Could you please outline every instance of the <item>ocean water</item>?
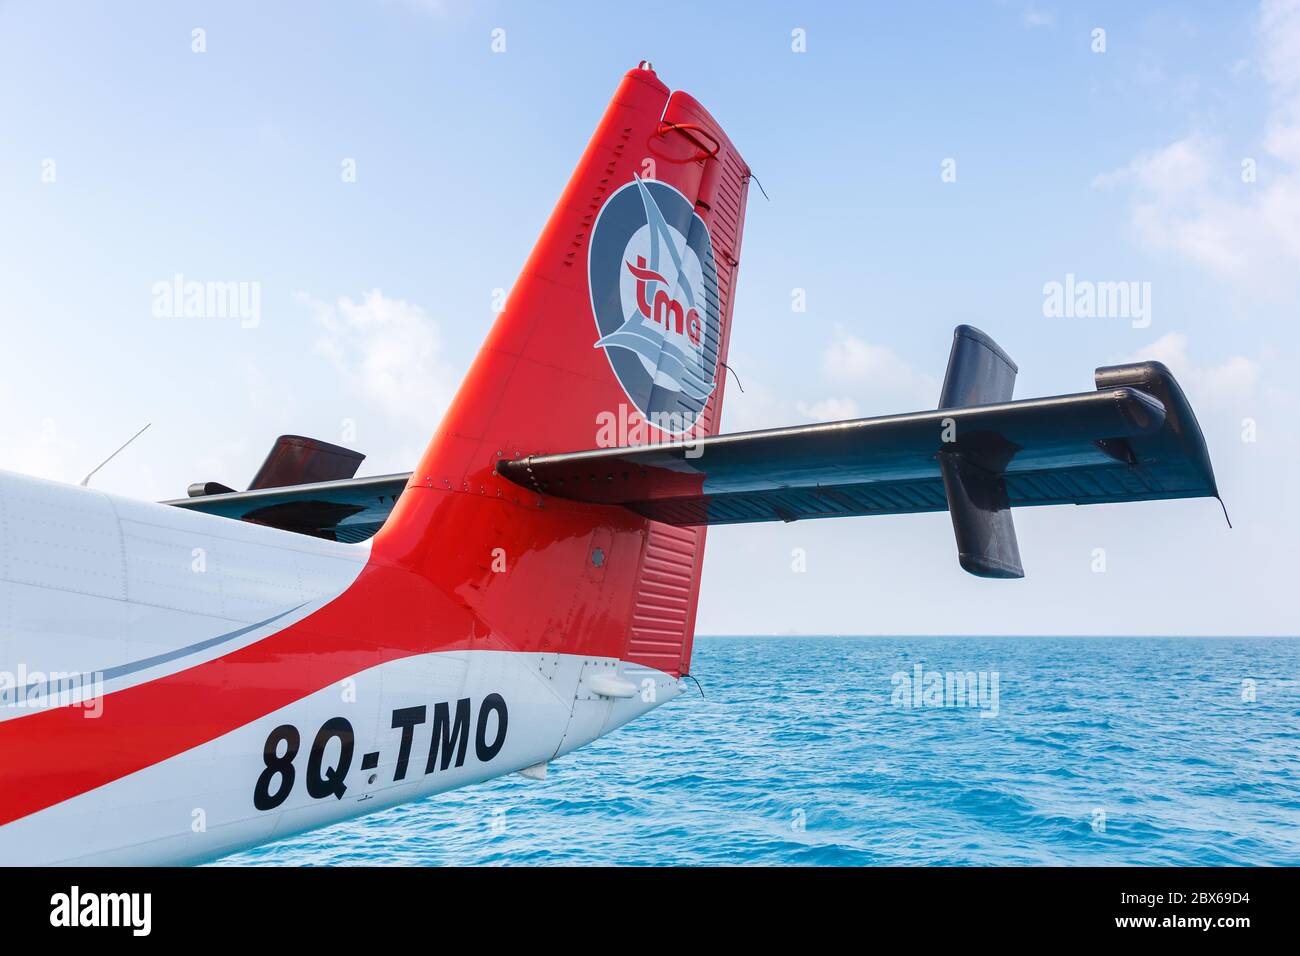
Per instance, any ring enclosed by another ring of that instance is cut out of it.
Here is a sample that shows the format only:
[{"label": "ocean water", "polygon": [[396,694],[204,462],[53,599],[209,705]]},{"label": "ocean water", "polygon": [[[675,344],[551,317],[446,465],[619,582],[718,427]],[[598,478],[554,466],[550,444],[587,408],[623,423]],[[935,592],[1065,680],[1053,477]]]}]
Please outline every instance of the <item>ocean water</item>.
[{"label": "ocean water", "polygon": [[[593,744],[551,764],[546,782],[514,776],[441,795],[225,858],[220,864],[339,865],[815,864],[819,865],[1046,864],[1300,865],[1300,640],[1159,638],[713,638],[698,638],[692,664],[705,696],[694,690]],[[976,673],[975,693],[960,701],[948,672]],[[921,693],[909,684],[919,664]]]}]

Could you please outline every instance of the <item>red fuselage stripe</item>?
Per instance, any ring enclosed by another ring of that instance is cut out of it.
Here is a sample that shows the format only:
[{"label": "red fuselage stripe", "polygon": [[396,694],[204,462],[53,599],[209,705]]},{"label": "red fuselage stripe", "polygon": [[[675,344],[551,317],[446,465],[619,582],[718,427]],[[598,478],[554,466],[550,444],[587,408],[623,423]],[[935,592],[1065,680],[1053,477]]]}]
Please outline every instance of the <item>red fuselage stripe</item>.
[{"label": "red fuselage stripe", "polygon": [[413,607],[411,592],[401,584],[411,575],[377,573],[368,566],[347,591],[311,615],[249,646],[181,671],[105,695],[99,717],[90,718],[91,709],[72,706],[54,708],[0,722],[0,766],[5,767],[5,786],[0,789],[0,826],[126,776],[208,742],[354,674],[386,662],[434,650],[454,650],[465,645],[458,641],[429,647],[431,629],[419,626],[411,615],[385,614],[380,608]]}]

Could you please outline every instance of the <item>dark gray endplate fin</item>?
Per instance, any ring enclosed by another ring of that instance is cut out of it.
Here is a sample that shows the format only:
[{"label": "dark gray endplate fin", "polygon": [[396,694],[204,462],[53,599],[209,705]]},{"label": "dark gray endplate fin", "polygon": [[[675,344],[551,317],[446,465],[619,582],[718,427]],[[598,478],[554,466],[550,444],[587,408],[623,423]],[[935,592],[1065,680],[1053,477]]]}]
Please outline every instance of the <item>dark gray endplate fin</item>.
[{"label": "dark gray endplate fin", "polygon": [[354,477],[365,455],[350,449],[304,436],[280,435],[248,487],[249,491],[331,481],[347,480]]},{"label": "dark gray endplate fin", "polygon": [[[1002,455],[980,455],[978,465],[962,454],[963,437],[959,434],[953,450],[939,452],[938,459],[959,553],[959,563],[968,573],[987,578],[1022,578],[1024,574],[1002,469],[1015,451]],[[939,409],[1011,402],[1018,367],[993,339],[973,326],[961,325],[956,328],[940,398]]]},{"label": "dark gray endplate fin", "polygon": [[1018,367],[990,336],[971,326],[959,325],[954,331],[954,339],[941,392],[938,409],[1011,402]]},{"label": "dark gray endplate fin", "polygon": [[959,452],[941,452],[938,458],[962,568],[973,575],[989,578],[1022,578],[1024,573],[1003,475],[989,471],[970,462]]}]

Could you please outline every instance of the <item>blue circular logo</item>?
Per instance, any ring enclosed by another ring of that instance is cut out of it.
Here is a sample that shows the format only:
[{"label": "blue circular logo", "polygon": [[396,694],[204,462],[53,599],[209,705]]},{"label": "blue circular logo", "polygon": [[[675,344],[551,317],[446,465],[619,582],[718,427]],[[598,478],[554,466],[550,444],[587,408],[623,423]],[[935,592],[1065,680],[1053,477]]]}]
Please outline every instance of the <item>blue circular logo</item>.
[{"label": "blue circular logo", "polygon": [[623,390],[648,422],[670,434],[683,434],[693,429],[716,385],[721,328],[717,273],[709,231],[687,198],[668,184],[636,178],[616,191],[603,206],[593,228],[588,265],[591,300],[599,337],[594,346],[603,349]]}]

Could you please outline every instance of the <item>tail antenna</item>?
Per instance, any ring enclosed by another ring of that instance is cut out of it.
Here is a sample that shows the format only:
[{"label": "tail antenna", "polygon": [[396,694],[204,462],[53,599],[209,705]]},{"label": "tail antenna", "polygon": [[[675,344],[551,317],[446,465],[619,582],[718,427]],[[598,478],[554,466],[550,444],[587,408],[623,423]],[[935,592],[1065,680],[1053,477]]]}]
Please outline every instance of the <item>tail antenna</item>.
[{"label": "tail antenna", "polygon": [[150,427],[151,423],[147,423],[121,446],[117,449],[86,475],[79,483],[80,486],[87,487],[91,478],[95,474],[112,460],[116,456],[133,442],[146,430]]},{"label": "tail antenna", "polygon": [[726,362],[720,362],[720,365],[729,372],[732,377],[735,378],[737,384],[742,394],[744,393],[743,384],[741,384],[739,377],[731,367]]},{"label": "tail antenna", "polygon": [[1216,498],[1219,502],[1223,511],[1224,516],[1230,530],[1233,527],[1228,513],[1226,508],[1226,504],[1221,497],[1216,495]]}]

